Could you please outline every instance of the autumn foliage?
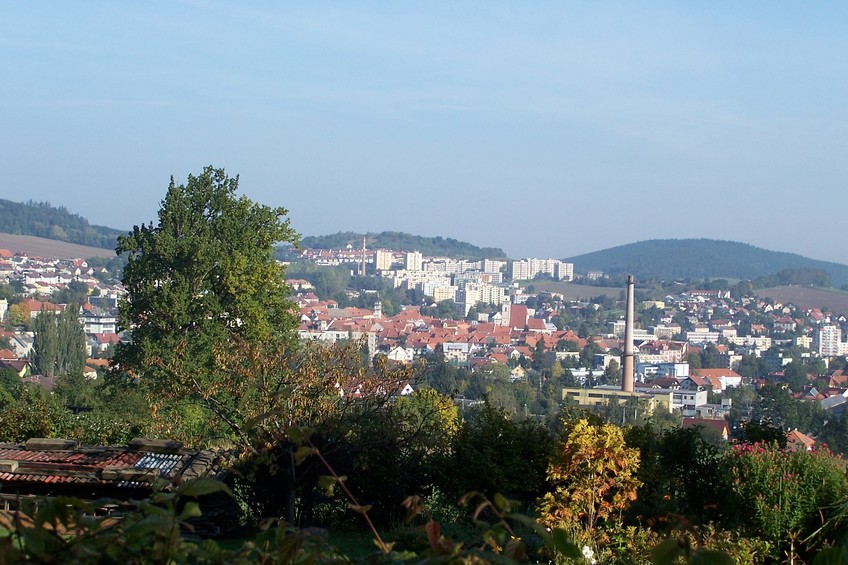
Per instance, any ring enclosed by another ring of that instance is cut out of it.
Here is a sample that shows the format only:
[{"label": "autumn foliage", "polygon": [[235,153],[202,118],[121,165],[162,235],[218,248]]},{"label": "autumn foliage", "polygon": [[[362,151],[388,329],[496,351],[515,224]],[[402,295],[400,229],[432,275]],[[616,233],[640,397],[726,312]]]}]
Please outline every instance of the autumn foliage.
[{"label": "autumn foliage", "polygon": [[548,470],[548,478],[554,489],[540,500],[540,520],[550,528],[565,527],[577,534],[590,534],[601,524],[607,522],[619,522],[621,513],[629,503],[636,499],[636,493],[641,483],[636,477],[640,458],[638,450],[626,446],[621,429],[611,424],[592,425],[585,419],[580,419],[566,432],[565,437]]}]

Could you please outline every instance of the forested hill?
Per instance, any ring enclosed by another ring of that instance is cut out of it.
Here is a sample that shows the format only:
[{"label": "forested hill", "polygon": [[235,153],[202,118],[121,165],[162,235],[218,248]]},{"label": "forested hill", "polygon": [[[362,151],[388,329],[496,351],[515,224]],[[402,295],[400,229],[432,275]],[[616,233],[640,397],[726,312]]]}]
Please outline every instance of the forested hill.
[{"label": "forested hill", "polygon": [[642,278],[652,277],[666,280],[679,279],[712,278],[753,279],[770,275],[781,271],[797,269],[821,270],[830,274],[831,284],[836,287],[848,284],[848,266],[830,262],[815,260],[791,253],[771,251],[738,242],[704,239],[666,239],[644,241],[611,248],[565,259],[575,264],[575,271],[602,271],[609,274],[625,274],[630,273]]},{"label": "forested hill", "polygon": [[72,214],[64,207],[55,208],[46,202],[36,202],[18,203],[0,199],[0,232],[17,235],[27,235],[105,249],[115,249],[117,237],[123,233],[119,230],[100,226],[90,225],[87,220],[76,214]]},{"label": "forested hill", "polygon": [[[434,256],[444,256],[469,259],[505,259],[506,255],[502,249],[487,247],[483,248],[450,238],[435,237],[431,238],[413,235],[401,232],[390,232],[386,232],[365,234],[368,249],[381,248],[397,251],[420,251],[423,255]],[[301,244],[303,248],[324,249],[337,249],[344,248],[349,244],[357,248],[362,247],[363,235],[351,232],[340,232],[332,235],[304,237]]]}]

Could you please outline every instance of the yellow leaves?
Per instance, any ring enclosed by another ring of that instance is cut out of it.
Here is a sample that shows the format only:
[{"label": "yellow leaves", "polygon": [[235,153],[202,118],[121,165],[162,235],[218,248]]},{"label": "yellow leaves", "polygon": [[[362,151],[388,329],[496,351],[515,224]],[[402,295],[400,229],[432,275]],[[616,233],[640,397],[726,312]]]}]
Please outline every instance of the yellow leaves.
[{"label": "yellow leaves", "polygon": [[572,426],[564,439],[561,449],[549,467],[548,480],[557,486],[556,491],[545,496],[540,502],[541,521],[550,527],[569,526],[580,526],[592,531],[599,521],[614,517],[613,512],[624,508],[629,501],[635,500],[637,490],[641,483],[635,476],[639,463],[639,451],[626,447],[621,429],[609,424],[591,425],[586,419],[581,419]]}]

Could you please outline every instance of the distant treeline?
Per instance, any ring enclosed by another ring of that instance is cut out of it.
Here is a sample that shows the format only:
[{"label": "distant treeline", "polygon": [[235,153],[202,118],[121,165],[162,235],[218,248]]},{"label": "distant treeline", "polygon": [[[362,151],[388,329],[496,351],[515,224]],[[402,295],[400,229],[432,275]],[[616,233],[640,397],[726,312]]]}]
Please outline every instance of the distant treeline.
[{"label": "distant treeline", "polygon": [[19,203],[0,199],[0,231],[11,234],[33,236],[106,249],[115,249],[117,236],[124,232],[110,228],[90,225],[87,220],[76,214],[72,214],[64,207],[55,208],[48,202],[35,202],[31,200],[25,203]]},{"label": "distant treeline", "polygon": [[742,243],[707,239],[666,239],[644,241],[620,246],[567,259],[575,264],[575,272],[600,271],[610,275],[634,274],[638,279],[655,278],[661,280],[680,280],[722,277],[731,279],[754,280],[763,277],[773,277],[775,272],[796,271],[809,274],[818,271],[807,284],[823,283],[821,272],[829,275],[830,280],[821,286],[839,286],[848,284],[848,266],[835,263],[810,259],[796,254],[766,250]]},{"label": "distant treeline", "polygon": [[[430,238],[399,232],[365,233],[366,244],[369,249],[379,248],[390,249],[396,251],[420,251],[423,255],[434,256],[443,256],[468,259],[506,259],[506,254],[502,249],[490,247],[480,247],[451,238],[435,237]],[[363,234],[348,232],[340,232],[332,235],[322,236],[311,236],[303,238],[301,247],[319,249],[337,249],[344,248],[349,244],[356,248],[361,248],[363,241]]]}]

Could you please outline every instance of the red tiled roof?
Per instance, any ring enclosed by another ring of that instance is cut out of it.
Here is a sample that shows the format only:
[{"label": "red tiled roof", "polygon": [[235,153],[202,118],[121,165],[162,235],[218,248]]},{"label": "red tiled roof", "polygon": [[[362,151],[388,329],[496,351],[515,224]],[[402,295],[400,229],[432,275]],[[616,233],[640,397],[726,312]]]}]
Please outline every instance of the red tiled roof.
[{"label": "red tiled roof", "polygon": [[730,377],[741,378],[741,376],[737,373],[731,369],[717,368],[712,368],[708,369],[704,368],[693,370],[693,372],[703,377]]},{"label": "red tiled roof", "polygon": [[[191,464],[201,462],[201,452],[185,451],[179,442],[157,442],[162,445],[169,444],[164,450],[127,447],[77,447],[76,443],[63,440],[31,440],[24,444],[0,444],[0,460],[12,462],[12,470],[0,473],[0,479],[4,484],[4,492],[25,492],[29,487],[24,485],[39,485],[65,483],[76,485],[113,486],[131,488],[150,488],[142,479],[129,477],[154,472],[163,479],[174,480],[186,471]],[[119,472],[118,476],[109,476],[106,472]],[[45,442],[55,444],[48,447]]]}]

